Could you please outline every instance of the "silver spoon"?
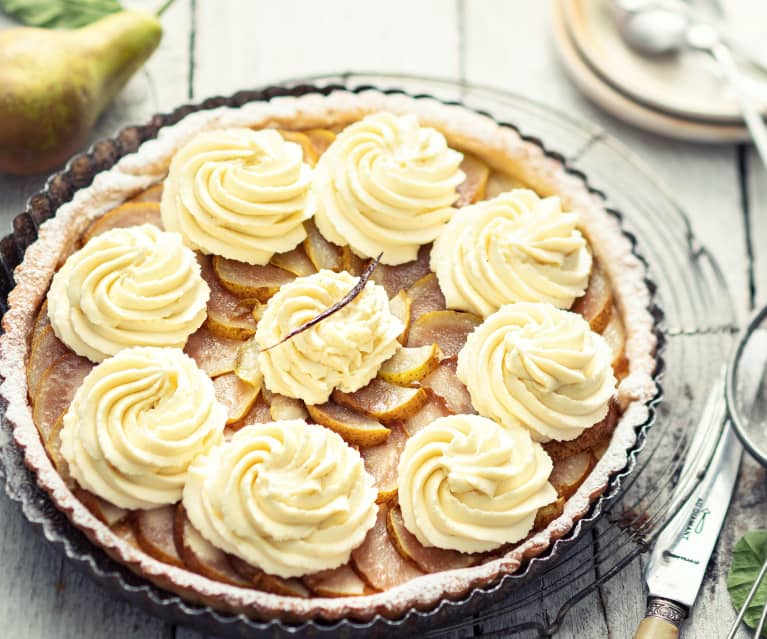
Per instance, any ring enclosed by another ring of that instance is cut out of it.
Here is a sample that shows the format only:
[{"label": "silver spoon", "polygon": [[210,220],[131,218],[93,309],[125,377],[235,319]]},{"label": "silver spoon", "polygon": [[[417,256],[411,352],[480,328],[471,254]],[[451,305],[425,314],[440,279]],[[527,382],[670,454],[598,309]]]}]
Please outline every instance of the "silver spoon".
[{"label": "silver spoon", "polygon": [[767,129],[757,106],[743,86],[742,77],[729,47],[725,44],[716,28],[705,22],[694,21],[686,14],[663,5],[633,0],[618,1],[618,24],[621,35],[632,48],[645,55],[659,55],[672,53],[688,48],[706,52],[716,60],[737,98],[746,124],[763,163],[767,167]]}]

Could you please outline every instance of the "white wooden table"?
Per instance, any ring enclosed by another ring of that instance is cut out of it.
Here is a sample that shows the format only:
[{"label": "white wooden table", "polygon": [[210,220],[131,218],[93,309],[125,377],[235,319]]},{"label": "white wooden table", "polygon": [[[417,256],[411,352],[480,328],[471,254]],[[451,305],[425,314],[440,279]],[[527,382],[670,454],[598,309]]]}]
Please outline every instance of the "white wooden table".
[{"label": "white wooden table", "polygon": [[[165,14],[166,35],[144,72],[133,81],[101,120],[94,137],[109,135],[120,125],[142,121],[154,111],[168,110],[181,103],[293,77],[347,70],[368,70],[440,76],[509,90],[589,119],[626,144],[651,167],[690,216],[695,232],[721,262],[741,318],[758,302],[767,302],[767,174],[746,146],[704,146],[671,141],[634,130],[595,108],[577,93],[560,68],[549,37],[547,3],[536,0],[389,0],[382,2],[347,0],[256,2],[249,0],[180,0]],[[30,527],[15,504],[0,495],[0,636],[18,639],[176,638],[203,639],[198,632],[164,623],[123,602],[112,599],[75,570]],[[765,471],[747,459],[734,503],[700,598],[686,627],[686,637],[721,637],[734,616],[724,584],[732,544],[745,530],[764,527],[767,514],[767,485]],[[578,604],[570,613],[558,638],[628,637],[645,610],[639,560],[616,579]],[[0,178],[0,236],[8,232],[13,216],[22,210],[27,196],[42,187],[43,178]],[[0,28],[11,23],[0,16]],[[160,1],[139,3],[152,7]]]}]

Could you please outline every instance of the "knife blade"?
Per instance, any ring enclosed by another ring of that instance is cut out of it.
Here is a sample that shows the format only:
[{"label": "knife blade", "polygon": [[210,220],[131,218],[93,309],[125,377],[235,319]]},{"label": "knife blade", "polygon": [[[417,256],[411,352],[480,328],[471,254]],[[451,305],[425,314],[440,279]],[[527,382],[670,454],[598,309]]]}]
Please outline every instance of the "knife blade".
[{"label": "knife blade", "polygon": [[[700,482],[678,509],[660,535],[651,553],[645,571],[645,578],[649,592],[647,612],[635,635],[635,639],[678,636],[678,629],[696,599],[705,575],[706,568],[719,536],[735,487],[743,448],[732,430],[726,423],[723,432],[716,445],[711,460]],[[694,467],[707,458],[704,439],[708,428],[719,428],[726,416],[723,398],[723,384],[717,383],[711,393],[682,471],[682,477],[694,476],[703,470]],[[673,499],[680,499],[680,493],[689,493],[689,484],[680,481]]]}]

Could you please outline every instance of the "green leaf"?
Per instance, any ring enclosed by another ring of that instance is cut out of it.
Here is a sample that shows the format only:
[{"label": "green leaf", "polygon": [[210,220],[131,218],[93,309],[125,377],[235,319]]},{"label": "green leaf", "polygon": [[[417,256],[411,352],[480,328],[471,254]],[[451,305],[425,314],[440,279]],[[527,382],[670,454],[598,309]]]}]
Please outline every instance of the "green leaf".
[{"label": "green leaf", "polygon": [[98,20],[110,14],[121,11],[122,7],[117,0],[0,0],[0,9],[29,26],[49,28],[63,28],[72,29],[82,27]]},{"label": "green leaf", "polygon": [[[746,533],[734,546],[732,560],[727,579],[727,586],[732,603],[736,611],[740,610],[767,557],[767,530],[759,530]],[[764,607],[767,602],[767,576],[762,581],[753,599],[747,608],[744,620],[747,625],[752,628],[756,627]],[[767,637],[763,631],[762,637]]]}]

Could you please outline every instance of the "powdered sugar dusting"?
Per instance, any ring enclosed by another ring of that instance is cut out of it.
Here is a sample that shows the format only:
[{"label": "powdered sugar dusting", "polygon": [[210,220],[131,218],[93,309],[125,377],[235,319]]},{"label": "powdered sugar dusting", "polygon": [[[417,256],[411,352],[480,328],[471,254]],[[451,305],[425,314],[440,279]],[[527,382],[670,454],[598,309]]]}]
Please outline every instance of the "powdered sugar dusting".
[{"label": "powdered sugar dusting", "polygon": [[[17,286],[9,295],[9,310],[2,321],[5,333],[0,339],[0,374],[4,377],[0,392],[8,403],[6,417],[12,424],[15,441],[24,451],[26,464],[37,473],[37,481],[73,523],[114,558],[161,587],[224,611],[241,612],[256,618],[280,618],[287,621],[349,618],[366,621],[377,614],[397,619],[412,608],[429,609],[443,599],[459,599],[475,588],[492,584],[505,574],[516,571],[526,559],[536,556],[569,531],[608,484],[610,476],[626,466],[626,452],[635,442],[635,429],[648,418],[648,402],[656,395],[654,319],[647,310],[650,302],[643,264],[632,254],[630,241],[622,234],[617,220],[607,213],[600,198],[589,192],[582,180],[568,173],[561,163],[545,155],[540,147],[523,141],[513,129],[499,126],[488,117],[431,99],[385,94],[373,90],[357,93],[338,91],[326,96],[315,94],[250,103],[238,109],[221,108],[193,113],[175,125],[161,129],[157,138],[143,144],[136,153],[124,157],[110,170],[98,175],[91,186],[80,191],[40,228],[39,239],[28,248],[23,262],[15,271]],[[35,426],[27,396],[25,368],[29,338],[36,313],[53,273],[68,249],[93,218],[164,178],[172,155],[200,130],[237,126],[286,126],[297,128],[343,125],[379,110],[415,114],[422,124],[443,131],[451,145],[482,156],[493,168],[515,174],[542,195],[558,194],[566,207],[577,211],[595,254],[607,272],[626,330],[626,354],[631,369],[617,390],[623,411],[608,449],[584,483],[566,503],[562,516],[500,558],[474,567],[426,575],[383,593],[358,597],[298,599],[227,585],[158,561],[119,538],[76,499],[49,460]]]}]

